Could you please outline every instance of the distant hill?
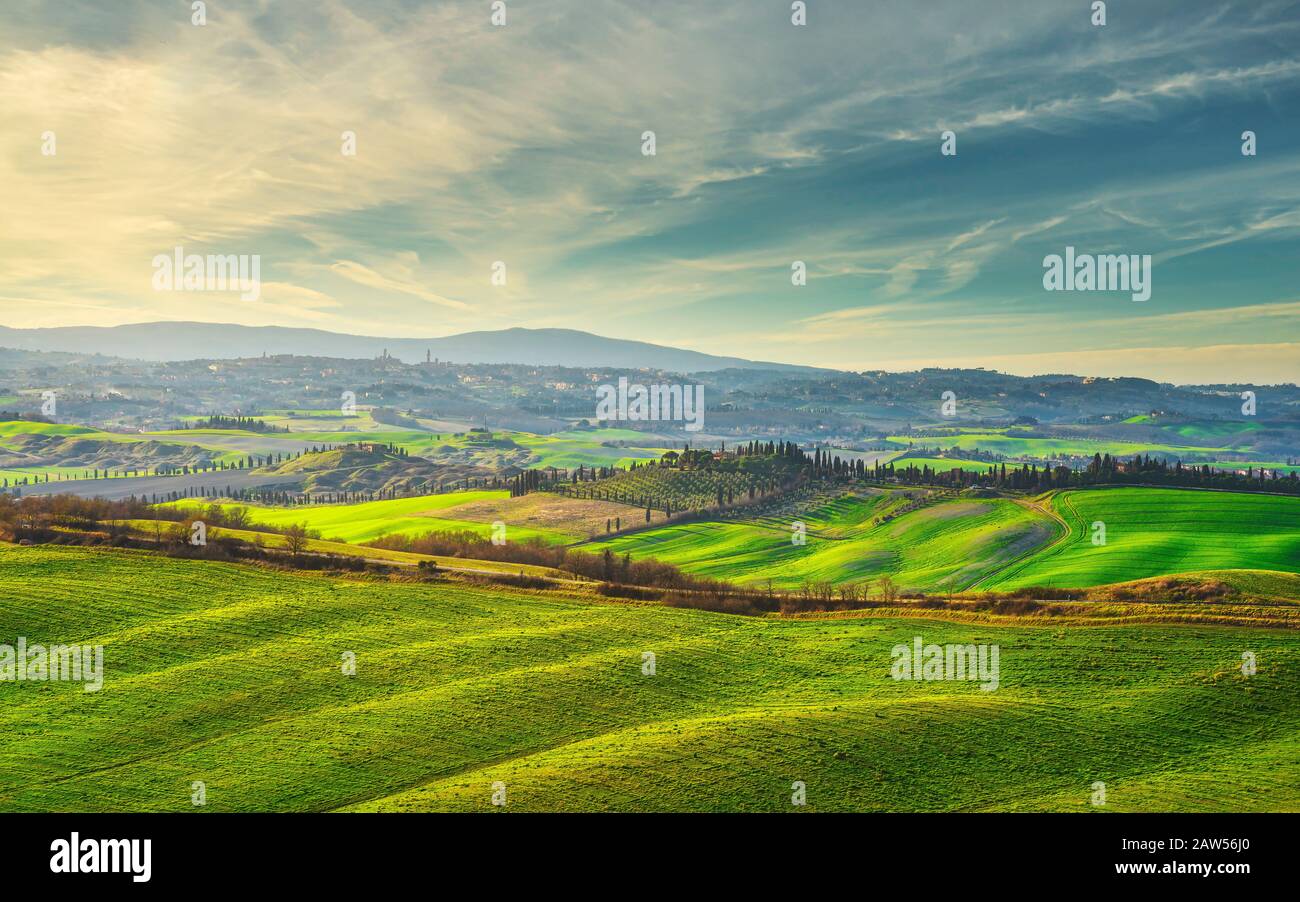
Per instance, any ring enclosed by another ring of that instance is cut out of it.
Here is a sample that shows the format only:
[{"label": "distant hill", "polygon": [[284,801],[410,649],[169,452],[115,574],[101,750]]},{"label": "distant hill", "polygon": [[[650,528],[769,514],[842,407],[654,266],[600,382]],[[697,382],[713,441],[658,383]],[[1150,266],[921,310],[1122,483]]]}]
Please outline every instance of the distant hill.
[{"label": "distant hill", "polygon": [[70,327],[19,329],[0,327],[0,348],[89,353],[155,361],[240,358],[282,354],[361,359],[376,357],[385,352],[408,363],[423,361],[427,356],[456,363],[511,363],[535,365],[649,368],[686,373],[742,368],[817,372],[814,368],[717,356],[643,342],[608,338],[576,330],[515,328],[496,331],[480,331],[430,339],[366,337],[312,329],[184,322],[155,322],[108,327]]}]

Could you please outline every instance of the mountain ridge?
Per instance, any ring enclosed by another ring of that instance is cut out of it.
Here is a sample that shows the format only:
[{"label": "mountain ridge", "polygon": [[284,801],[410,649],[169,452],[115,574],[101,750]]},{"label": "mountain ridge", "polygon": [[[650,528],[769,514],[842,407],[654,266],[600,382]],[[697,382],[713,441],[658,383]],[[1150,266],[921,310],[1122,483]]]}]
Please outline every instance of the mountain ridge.
[{"label": "mountain ridge", "polygon": [[590,366],[646,368],[685,373],[735,368],[811,372],[832,372],[821,368],[716,355],[647,342],[606,337],[579,330],[514,328],[468,332],[434,338],[368,337],[308,328],[173,321],[155,321],[107,327],[89,326],[28,328],[0,327],[0,346],[19,350],[88,353],[151,361],[176,361],[200,359],[231,359],[282,354],[363,359],[386,353],[407,363],[417,363],[428,357],[460,364],[516,364],[546,366]]}]

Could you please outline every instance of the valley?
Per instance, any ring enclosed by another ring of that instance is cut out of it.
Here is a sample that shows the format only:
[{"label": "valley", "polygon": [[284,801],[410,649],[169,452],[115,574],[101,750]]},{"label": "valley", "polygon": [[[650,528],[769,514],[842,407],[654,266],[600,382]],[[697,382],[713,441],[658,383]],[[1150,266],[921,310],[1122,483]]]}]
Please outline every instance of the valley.
[{"label": "valley", "polygon": [[[785,811],[796,780],[819,811],[1089,811],[1091,784],[1105,781],[1115,811],[1296,810],[1300,770],[1294,699],[1300,677],[1300,425],[1290,387],[1277,390],[1281,412],[1245,423],[1210,390],[1103,381],[1014,381],[978,370],[947,374],[974,398],[954,424],[921,399],[943,374],[860,374],[855,401],[847,377],[792,370],[723,370],[697,375],[711,398],[699,433],[673,423],[601,422],[573,402],[613,372],[509,365],[407,364],[385,355],[374,361],[279,359],[109,365],[108,373],[170,372],[168,400],[126,391],[83,391],[75,362],[54,374],[66,395],[58,419],[15,409],[0,424],[0,631],[104,647],[105,688],[92,694],[42,682],[1,683],[0,728],[22,739],[0,751],[0,810],[184,811],[199,779],[214,811],[481,811],[501,784],[521,811]],[[997,686],[894,679],[890,652],[917,640],[957,648],[999,648]],[[813,409],[802,398],[835,382],[832,402]],[[38,396],[17,387],[6,398],[17,408]],[[1161,412],[1175,398],[1187,413]]]}]

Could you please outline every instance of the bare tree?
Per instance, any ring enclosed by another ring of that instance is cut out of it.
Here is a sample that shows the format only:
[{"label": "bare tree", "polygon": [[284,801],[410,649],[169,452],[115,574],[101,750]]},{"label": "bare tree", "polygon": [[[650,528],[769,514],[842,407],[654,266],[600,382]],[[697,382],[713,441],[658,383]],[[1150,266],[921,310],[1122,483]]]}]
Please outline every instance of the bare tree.
[{"label": "bare tree", "polygon": [[291,525],[284,530],[285,545],[295,560],[300,556],[307,547],[308,537],[308,531],[305,523]]},{"label": "bare tree", "polygon": [[187,518],[186,520],[173,522],[166,538],[167,543],[173,545],[184,545],[189,542],[193,520],[192,518]]}]

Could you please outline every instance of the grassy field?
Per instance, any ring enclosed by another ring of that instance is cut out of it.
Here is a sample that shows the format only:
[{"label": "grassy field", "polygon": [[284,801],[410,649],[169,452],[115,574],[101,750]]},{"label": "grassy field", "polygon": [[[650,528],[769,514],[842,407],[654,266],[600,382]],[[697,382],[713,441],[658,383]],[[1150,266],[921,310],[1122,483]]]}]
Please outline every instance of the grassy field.
[{"label": "grassy field", "polygon": [[1229,420],[1201,420],[1169,421],[1162,417],[1153,417],[1149,415],[1137,415],[1123,421],[1127,424],[1154,426],[1160,428],[1166,432],[1181,436],[1192,441],[1201,441],[1225,439],[1233,439],[1235,443],[1247,444],[1253,441],[1253,433],[1272,425],[1254,418]]},{"label": "grassy field", "polygon": [[[504,497],[504,493],[493,493],[499,496],[461,504],[447,512],[460,520],[487,522],[501,521],[511,528],[522,527],[546,536],[575,540],[603,534],[607,525],[631,526],[646,524],[646,512],[644,508],[614,502],[571,498],[547,492],[535,492],[514,498]],[[650,511],[650,523],[662,523],[666,519],[663,511]]]},{"label": "grassy field", "polygon": [[[494,781],[506,784],[509,811],[791,811],[791,783],[804,781],[810,811],[1090,810],[1091,784],[1107,783],[1107,810],[1300,810],[1300,649],[1294,632],[1155,625],[1061,629],[877,618],[781,621],[657,607],[604,604],[457,585],[390,584],[80,548],[0,546],[0,637],[104,645],[105,688],[90,694],[69,683],[0,682],[0,811],[490,810]],[[969,682],[896,682],[890,678],[891,649],[919,635],[927,642],[993,643],[1000,648],[1000,686],[990,693]],[[1243,649],[1256,653],[1259,670],[1248,679],[1239,670]],[[206,784],[207,806],[196,810],[189,799],[196,779]],[[356,675],[342,674],[342,653],[356,654]],[[644,651],[657,655],[654,676],[641,673]]]},{"label": "grassy field", "polygon": [[[308,553],[341,555],[412,567],[423,561],[434,561],[441,567],[464,570],[508,574],[520,574],[573,581],[573,574],[548,567],[527,564],[422,554],[382,548],[360,547],[348,543],[317,539],[307,539],[305,549]],[[279,534],[223,527],[211,527],[206,531],[209,542],[228,537],[255,544],[259,543],[270,549],[287,549],[287,539]],[[125,520],[116,522],[126,524],[134,536],[152,541],[157,539],[157,529],[161,523],[164,538],[177,528],[176,522],[151,520]],[[188,541],[188,531],[183,534]]]},{"label": "grassy field", "polygon": [[[794,587],[805,581],[851,581],[888,574],[905,589],[936,590],[952,587],[1003,590],[1032,585],[1076,588],[1211,570],[1300,571],[1300,498],[1174,489],[1118,488],[1061,492],[1044,505],[1008,499],[949,499],[895,515],[889,522],[873,524],[876,514],[893,512],[896,500],[882,505],[883,497],[847,498],[801,517],[810,531],[805,546],[791,544],[792,517],[744,522],[708,521],[671,525],[619,537],[601,544],[621,553],[659,558],[694,573],[745,583],[773,582],[776,587]],[[1105,522],[1107,545],[1092,545],[1092,522]]]},{"label": "grassy field", "polygon": [[[910,441],[915,447],[990,451],[1007,456],[1011,460],[1043,460],[1051,458],[1091,456],[1100,453],[1128,459],[1138,454],[1182,459],[1185,463],[1208,463],[1224,469],[1266,468],[1286,474],[1300,468],[1277,459],[1276,455],[1262,455],[1255,450],[1256,434],[1266,424],[1225,421],[1196,421],[1164,427],[1161,432],[1168,440],[1128,440],[1104,438],[1043,438],[1026,435],[1024,429],[1011,428],[977,433],[939,430],[923,436],[894,436],[888,440],[906,446]],[[1126,423],[1134,425],[1153,425],[1149,417],[1131,417]],[[951,469],[951,463],[937,458],[940,469]],[[927,463],[935,469],[937,459],[928,459]]]},{"label": "grassy field", "polygon": [[[849,497],[788,519],[765,518],[756,522],[704,521],[666,526],[612,539],[594,547],[665,560],[693,573],[750,584],[771,582],[776,588],[793,588],[805,581],[852,581],[889,574],[904,588],[939,588],[951,581],[960,589],[1030,549],[1049,542],[1058,527],[1051,519],[1008,499],[948,501],[897,515],[891,521],[872,525],[874,515],[893,511],[900,492],[881,496]],[[795,519],[807,528],[806,543],[798,546],[792,540]]]},{"label": "grassy field", "polygon": [[[545,436],[513,432],[512,437],[515,442],[534,454],[533,467],[551,467],[571,469],[579,467],[615,467],[626,469],[635,461],[656,460],[662,456],[665,449],[622,447],[605,447],[600,442],[612,439],[599,437],[598,433],[567,433]],[[601,432],[625,433],[631,430],[601,430]],[[647,437],[640,436],[636,439],[644,441]]]},{"label": "grassy field", "polygon": [[93,428],[64,424],[53,424],[37,422],[12,421],[0,421],[0,445],[4,445],[15,437],[21,435],[46,435],[98,437],[102,434]]},{"label": "grassy field", "polygon": [[[1055,493],[1051,505],[1070,527],[1068,538],[997,574],[981,588],[1012,588],[1025,585],[1090,586],[1162,575],[1236,569],[1300,572],[1300,498],[1255,494],[1152,488],[1111,488]],[[1093,523],[1104,523],[1106,545],[1093,545]]]},{"label": "grassy field", "polygon": [[[494,522],[505,523],[509,540],[540,538],[548,542],[569,543],[604,531],[606,521],[621,518],[625,525],[644,523],[645,510],[641,508],[603,501],[572,499],[548,493],[537,493],[511,498],[505,490],[475,490],[359,503],[276,507],[220,501],[219,506],[247,508],[250,523],[279,527],[303,523],[311,530],[318,530],[323,538],[346,542],[366,542],[389,534],[416,535],[437,531],[469,531],[489,536]],[[207,506],[206,501],[182,500],[164,505],[189,510]],[[653,520],[663,521],[663,512],[652,512]]]},{"label": "grassy field", "polygon": [[1225,449],[1211,447],[1153,442],[1134,442],[1105,439],[1063,439],[1026,436],[1014,429],[977,433],[939,433],[929,436],[890,436],[889,441],[921,447],[957,448],[968,451],[977,449],[1002,454],[1012,458],[1041,459],[1054,456],[1090,456],[1097,453],[1128,458],[1136,454],[1167,455],[1212,455]]},{"label": "grassy field", "polygon": [[[909,465],[920,469],[928,466],[932,471],[941,472],[946,472],[950,470],[959,469],[983,474],[988,472],[990,468],[999,465],[988,462],[966,460],[954,458],[946,458],[922,456],[898,456],[884,462],[893,464],[895,471],[905,470]],[[1014,465],[1009,463],[1009,467]]]},{"label": "grassy field", "polygon": [[[319,531],[322,538],[345,542],[365,542],[387,535],[417,535],[438,531],[471,531],[483,536],[491,535],[491,521],[456,518],[454,511],[459,506],[508,499],[508,491],[477,490],[350,504],[335,504],[276,507],[229,503],[220,506],[248,509],[249,522],[276,527],[305,524],[308,529]],[[575,536],[559,530],[541,529],[507,522],[508,536],[513,539],[542,538],[552,541],[567,541]],[[202,501],[176,501],[167,505],[185,509],[206,506]]]}]

